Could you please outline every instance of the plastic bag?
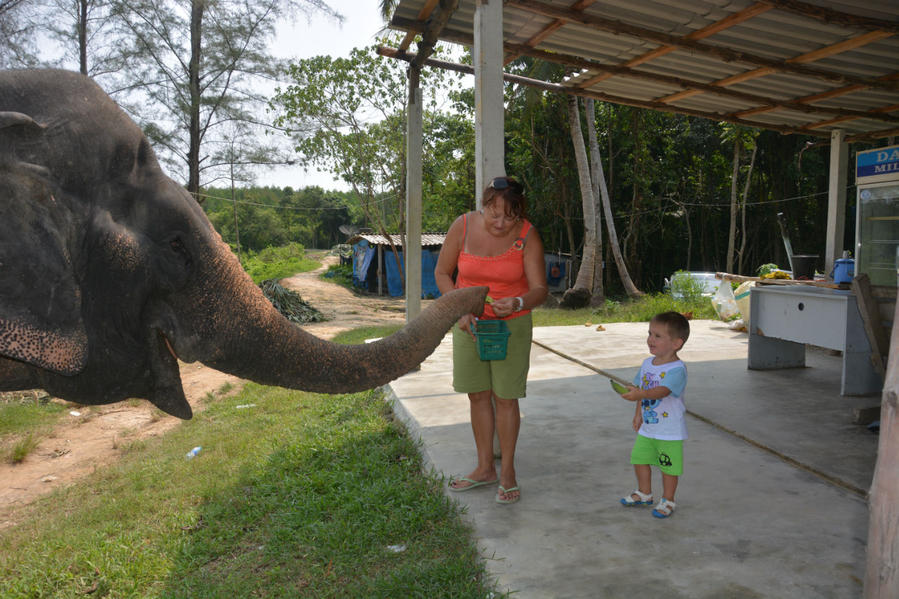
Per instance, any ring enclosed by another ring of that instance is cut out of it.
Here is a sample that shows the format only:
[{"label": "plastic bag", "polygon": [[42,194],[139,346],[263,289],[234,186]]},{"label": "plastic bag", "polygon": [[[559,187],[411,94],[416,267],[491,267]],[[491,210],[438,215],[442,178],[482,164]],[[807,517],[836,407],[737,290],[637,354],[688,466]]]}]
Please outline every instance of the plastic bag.
[{"label": "plastic bag", "polygon": [[715,294],[711,300],[714,308],[719,318],[726,322],[738,317],[740,313],[729,281],[722,279]]},{"label": "plastic bag", "polygon": [[745,281],[738,286],[733,292],[738,310],[743,321],[748,325],[750,318],[750,295],[751,289],[756,285],[755,281]]}]

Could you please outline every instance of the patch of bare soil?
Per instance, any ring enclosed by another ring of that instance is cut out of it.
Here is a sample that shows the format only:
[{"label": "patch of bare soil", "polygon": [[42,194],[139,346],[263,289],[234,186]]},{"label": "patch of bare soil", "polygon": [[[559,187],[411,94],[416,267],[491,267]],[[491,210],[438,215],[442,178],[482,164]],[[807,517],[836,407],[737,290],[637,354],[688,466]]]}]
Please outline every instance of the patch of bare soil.
[{"label": "patch of bare soil", "polygon": [[[69,403],[68,413],[56,427],[43,437],[37,446],[21,463],[13,464],[4,459],[0,465],[0,529],[15,524],[19,510],[44,494],[74,481],[112,463],[118,458],[123,447],[137,440],[162,435],[181,423],[179,419],[162,413],[147,401],[84,407]],[[329,254],[316,257],[324,262],[319,270],[293,276],[283,280],[282,285],[299,293],[303,299],[329,317],[327,321],[307,324],[302,327],[316,336],[329,339],[341,332],[363,326],[402,324],[405,320],[403,298],[360,296],[336,284],[321,280],[318,276],[339,258]],[[195,413],[204,408],[203,398],[230,383],[236,393],[246,381],[195,363],[181,365],[181,375],[186,397]],[[6,440],[0,440],[0,447],[7,445]]]}]

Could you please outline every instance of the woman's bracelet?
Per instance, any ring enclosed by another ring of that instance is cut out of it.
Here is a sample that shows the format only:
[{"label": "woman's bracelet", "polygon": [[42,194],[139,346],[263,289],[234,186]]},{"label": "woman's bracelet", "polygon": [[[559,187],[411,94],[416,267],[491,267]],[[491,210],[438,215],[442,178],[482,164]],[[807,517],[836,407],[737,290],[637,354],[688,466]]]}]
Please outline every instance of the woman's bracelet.
[{"label": "woman's bracelet", "polygon": [[520,311],[524,309],[524,301],[522,297],[519,296],[514,299],[518,301],[517,307],[515,311]]}]

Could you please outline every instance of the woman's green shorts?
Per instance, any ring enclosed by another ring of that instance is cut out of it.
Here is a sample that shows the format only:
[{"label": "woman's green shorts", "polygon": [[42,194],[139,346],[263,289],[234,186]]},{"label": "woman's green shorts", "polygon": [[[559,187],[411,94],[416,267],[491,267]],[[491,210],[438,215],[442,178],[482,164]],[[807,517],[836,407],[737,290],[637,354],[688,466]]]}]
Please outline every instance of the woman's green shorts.
[{"label": "woman's green shorts", "polygon": [[453,328],[453,388],[457,393],[475,393],[488,390],[492,390],[496,396],[502,399],[514,399],[526,396],[526,381],[528,376],[532,333],[532,317],[529,313],[522,316],[506,320],[510,332],[505,360],[480,361],[477,351],[476,343],[468,333],[461,330],[457,324]]}]

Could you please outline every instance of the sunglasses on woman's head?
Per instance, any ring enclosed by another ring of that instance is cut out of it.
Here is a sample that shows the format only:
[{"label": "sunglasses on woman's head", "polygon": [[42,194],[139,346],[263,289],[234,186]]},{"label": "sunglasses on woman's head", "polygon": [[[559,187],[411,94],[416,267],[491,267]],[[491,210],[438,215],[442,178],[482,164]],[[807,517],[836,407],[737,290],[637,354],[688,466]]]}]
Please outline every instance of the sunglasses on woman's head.
[{"label": "sunglasses on woman's head", "polygon": [[512,179],[505,177],[497,177],[493,179],[488,187],[498,190],[503,190],[510,187],[514,193],[522,194],[523,188],[520,183]]}]

